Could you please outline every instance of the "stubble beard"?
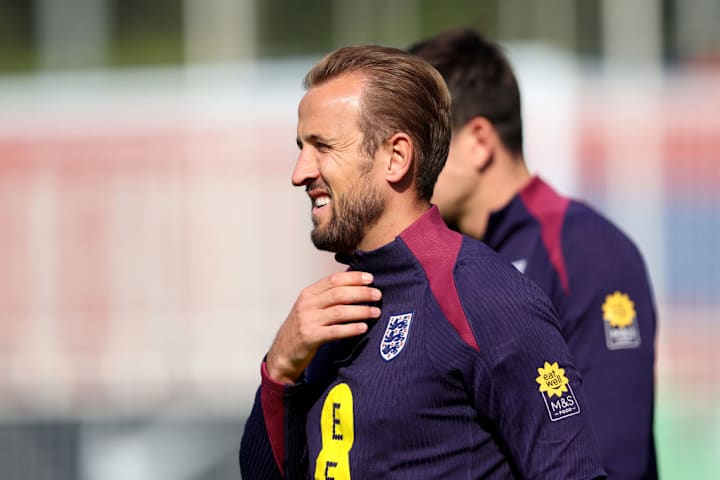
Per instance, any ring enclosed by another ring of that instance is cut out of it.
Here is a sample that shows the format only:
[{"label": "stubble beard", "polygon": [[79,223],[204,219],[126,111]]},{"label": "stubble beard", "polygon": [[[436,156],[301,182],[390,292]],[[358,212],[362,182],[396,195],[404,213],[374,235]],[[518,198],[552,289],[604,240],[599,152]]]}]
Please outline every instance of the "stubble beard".
[{"label": "stubble beard", "polygon": [[333,196],[331,204],[331,215],[325,226],[320,223],[313,217],[314,228],[311,233],[311,239],[317,249],[338,253],[351,253],[356,250],[369,228],[376,224],[385,209],[384,202],[379,191],[373,184],[368,175],[361,175],[357,182],[353,184],[347,193],[337,197]]}]

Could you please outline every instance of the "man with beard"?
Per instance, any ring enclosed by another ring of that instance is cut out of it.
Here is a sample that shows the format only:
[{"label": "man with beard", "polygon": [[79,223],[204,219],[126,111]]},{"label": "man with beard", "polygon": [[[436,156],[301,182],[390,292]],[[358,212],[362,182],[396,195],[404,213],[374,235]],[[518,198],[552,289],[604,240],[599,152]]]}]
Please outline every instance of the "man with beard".
[{"label": "man with beard", "polygon": [[613,224],[583,203],[561,196],[540,178],[530,174],[523,155],[520,92],[512,69],[499,47],[470,30],[449,30],[416,45],[410,50],[436,67],[445,78],[452,95],[452,118],[453,136],[447,162],[438,180],[432,200],[438,207],[446,222],[462,233],[481,239],[517,266],[547,294],[558,312],[561,331],[580,371],[608,477],[614,479],[657,479],[653,432],[654,372],[656,319],[651,286],[641,254],[631,240]]},{"label": "man with beard", "polygon": [[449,230],[430,201],[437,177],[444,164],[450,140],[450,96],[440,74],[424,61],[397,49],[370,46],[341,48],[322,59],[304,78],[307,91],[298,108],[297,142],[300,152],[292,178],[294,186],[304,186],[311,200],[312,240],[318,248],[332,251],[349,269],[320,280],[302,290],[261,365],[261,385],[245,429],[238,456],[244,480],[290,478],[341,479],[440,479],[473,478],[586,479],[603,477],[595,437],[588,422],[580,379],[559,332],[554,310],[540,290],[484,244]]}]

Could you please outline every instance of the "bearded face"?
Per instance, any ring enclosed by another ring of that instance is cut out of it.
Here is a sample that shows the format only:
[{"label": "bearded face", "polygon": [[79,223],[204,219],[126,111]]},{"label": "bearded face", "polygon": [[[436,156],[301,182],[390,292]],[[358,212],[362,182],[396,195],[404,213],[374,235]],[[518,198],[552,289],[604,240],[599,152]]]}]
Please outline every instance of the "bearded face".
[{"label": "bearded face", "polygon": [[300,150],[291,181],[296,186],[304,186],[312,203],[311,214],[314,227],[310,237],[318,249],[341,253],[351,253],[361,245],[373,227],[377,225],[384,213],[385,201],[376,155],[368,152],[363,148],[364,134],[360,128],[361,98],[364,83],[357,76],[343,75],[310,88],[301,101],[298,110],[297,144]]},{"label": "bearded face", "polygon": [[322,219],[314,214],[313,219],[314,228],[311,233],[311,238],[315,246],[319,249],[334,252],[350,253],[355,250],[369,228],[375,224],[383,213],[385,205],[376,185],[372,181],[368,170],[364,169],[357,180],[349,184],[344,192],[337,191],[324,185],[319,180],[309,187],[326,190],[330,195],[331,201],[320,208],[331,208],[329,218]]}]

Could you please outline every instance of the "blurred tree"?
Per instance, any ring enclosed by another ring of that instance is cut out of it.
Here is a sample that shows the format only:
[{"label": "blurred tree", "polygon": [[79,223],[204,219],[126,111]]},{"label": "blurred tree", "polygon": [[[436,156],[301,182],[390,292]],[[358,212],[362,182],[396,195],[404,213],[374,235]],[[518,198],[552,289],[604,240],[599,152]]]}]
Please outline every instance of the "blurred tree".
[{"label": "blurred tree", "polygon": [[110,0],[110,37],[108,57],[110,64],[115,66],[134,65],[177,64],[184,62],[183,0],[154,0],[150,2],[143,0]]},{"label": "blurred tree", "polygon": [[439,2],[435,0],[420,0],[420,25],[421,37],[433,35],[444,29],[462,27],[474,28],[480,31],[489,38],[498,38],[498,0],[458,0],[447,2]]},{"label": "blurred tree", "polygon": [[[617,17],[609,16],[611,0],[366,0],[360,2],[349,0],[244,0],[241,8],[227,0],[103,0],[97,15],[74,15],[66,10],[83,4],[78,0],[0,0],[0,73],[48,68],[180,64],[190,60],[194,62],[231,61],[239,58],[319,55],[346,43],[379,43],[402,47],[451,27],[471,27],[500,42],[535,41],[548,43],[582,57],[598,59],[606,55],[608,47],[619,43],[615,50],[635,47],[618,38],[617,31],[644,19],[628,20],[630,4],[619,1]],[[720,30],[716,26],[720,5],[719,0],[643,0],[642,4],[658,13],[658,38],[652,41],[660,59],[665,63],[696,58],[719,58]],[[206,37],[202,30],[218,23],[213,15],[229,15],[236,15]],[[93,55],[83,55],[83,42],[93,42]],[[74,18],[78,31],[67,31],[67,25],[74,25]],[[88,28],[102,21],[106,26]]]},{"label": "blurred tree", "polygon": [[0,72],[31,70],[35,68],[36,64],[34,29],[34,21],[35,11],[33,2],[24,0],[0,0]]},{"label": "blurred tree", "polygon": [[326,53],[330,48],[332,41],[332,0],[318,0],[311,2],[299,2],[295,0],[265,0],[257,2],[258,42],[258,56],[263,57],[270,57],[322,53]]}]

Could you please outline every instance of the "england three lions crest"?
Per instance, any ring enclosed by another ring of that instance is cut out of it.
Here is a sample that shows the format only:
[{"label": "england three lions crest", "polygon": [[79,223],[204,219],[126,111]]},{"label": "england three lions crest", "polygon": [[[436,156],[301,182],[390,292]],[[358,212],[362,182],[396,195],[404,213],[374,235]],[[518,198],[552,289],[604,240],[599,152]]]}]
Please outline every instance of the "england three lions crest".
[{"label": "england three lions crest", "polygon": [[402,350],[407,342],[413,312],[400,315],[391,316],[388,321],[380,346],[380,353],[383,359],[387,361],[393,360]]}]

